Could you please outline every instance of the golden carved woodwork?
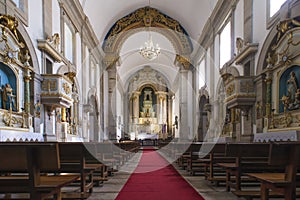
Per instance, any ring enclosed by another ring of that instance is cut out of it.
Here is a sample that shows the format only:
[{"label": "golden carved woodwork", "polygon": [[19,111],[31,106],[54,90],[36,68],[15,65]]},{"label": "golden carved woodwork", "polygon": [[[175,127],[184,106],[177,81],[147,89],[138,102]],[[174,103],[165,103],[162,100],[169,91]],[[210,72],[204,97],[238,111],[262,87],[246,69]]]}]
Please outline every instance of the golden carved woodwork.
[{"label": "golden carved woodwork", "polygon": [[68,72],[63,75],[65,75],[70,79],[73,84],[75,83],[75,81],[76,73],[74,72]]},{"label": "golden carved woodwork", "polygon": [[20,42],[19,37],[17,32],[18,22],[16,18],[16,17],[8,15],[0,15],[0,24],[6,27],[12,32],[14,36],[17,40],[19,42]]},{"label": "golden carved woodwork", "polygon": [[240,92],[246,93],[253,92],[254,92],[254,87],[253,82],[247,81],[243,82],[241,82],[240,85]]},{"label": "golden carved woodwork", "polygon": [[233,84],[232,84],[228,86],[226,90],[226,95],[229,96],[230,96],[234,93],[235,89],[235,85]]},{"label": "golden carved woodwork", "polygon": [[180,63],[183,67],[185,69],[190,69],[191,64],[189,59],[183,56],[177,54],[175,60]]},{"label": "golden carved woodwork", "polygon": [[12,63],[16,63],[16,58],[15,53],[19,52],[19,50],[13,50],[10,46],[6,40],[5,43],[4,56],[3,61],[8,64]]},{"label": "golden carved woodwork", "polygon": [[5,125],[10,127],[14,127],[14,125],[19,123],[23,123],[23,119],[17,119],[16,117],[12,116],[12,114],[6,111],[3,114],[3,121]]},{"label": "golden carved woodwork", "polygon": [[44,80],[42,83],[42,90],[45,91],[53,91],[57,90],[57,81],[55,80]]},{"label": "golden carved woodwork", "polygon": [[71,93],[71,89],[69,85],[67,83],[63,83],[63,88],[66,94],[70,94]]},{"label": "golden carved woodwork", "polygon": [[128,15],[122,18],[115,23],[106,37],[105,42],[103,48],[105,52],[119,52],[118,46],[123,39],[127,37],[126,34],[131,30],[139,28],[148,27],[154,27],[161,28],[161,30],[156,30],[160,32],[160,31],[176,45],[180,45],[180,49],[177,48],[178,52],[188,54],[192,52],[192,46],[189,38],[186,32],[180,24],[179,22],[165,15],[156,9],[149,7],[145,7],[139,9]]},{"label": "golden carved woodwork", "polygon": [[277,25],[276,29],[277,27],[277,34],[276,43],[278,43],[281,38],[286,32],[295,27],[300,27],[300,22],[296,21],[298,20],[292,19],[287,19],[282,21]]},{"label": "golden carved woodwork", "polygon": [[71,102],[73,102],[73,99],[66,95],[59,93],[50,93],[52,94],[42,92],[40,95],[42,97],[54,97],[63,98]]}]

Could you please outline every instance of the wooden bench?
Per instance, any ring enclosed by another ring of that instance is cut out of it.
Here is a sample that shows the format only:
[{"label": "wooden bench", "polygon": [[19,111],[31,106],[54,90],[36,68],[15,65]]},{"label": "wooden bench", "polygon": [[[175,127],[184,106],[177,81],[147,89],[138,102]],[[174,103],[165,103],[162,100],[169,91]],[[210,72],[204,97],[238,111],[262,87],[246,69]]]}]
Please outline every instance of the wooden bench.
[{"label": "wooden bench", "polygon": [[96,154],[97,159],[107,166],[108,171],[109,175],[114,174],[112,173],[118,171],[118,170],[122,163],[121,157],[120,156],[116,156],[116,152],[113,151],[113,143],[105,142],[103,143],[97,143],[96,146],[97,156]]},{"label": "wooden bench", "polygon": [[58,171],[61,173],[74,173],[80,175],[80,182],[79,180],[80,190],[78,191],[70,191],[63,193],[63,199],[84,199],[88,198],[91,194],[93,190],[93,175],[94,171],[103,167],[103,164],[96,162],[91,161],[94,157],[88,149],[94,146],[94,144],[76,142],[76,143],[61,142],[63,143],[59,143],[60,155],[61,169]]},{"label": "wooden bench", "polygon": [[268,162],[269,165],[278,166],[285,168],[285,173],[250,173],[246,175],[255,178],[261,182],[260,194],[260,198],[263,200],[269,199],[270,193],[270,189],[273,192],[277,192],[282,194],[286,200],[296,199],[296,181],[297,169],[299,168],[300,150],[300,142],[284,142],[282,143],[272,143],[270,146],[270,150]]},{"label": "wooden bench", "polygon": [[30,194],[30,200],[41,200],[53,196],[54,199],[61,199],[61,188],[68,185],[78,179],[79,175],[50,175],[49,172],[58,171],[60,170],[60,161],[59,148],[57,143],[0,143],[0,161],[1,159],[0,171],[6,175],[0,177],[0,193],[6,194],[15,193],[25,193]]},{"label": "wooden bench", "polygon": [[190,156],[186,157],[187,161],[187,171],[191,174],[189,175],[194,175],[199,172],[205,173],[204,172],[205,164],[203,162],[199,161],[199,157],[201,153],[200,151],[202,144],[202,142],[198,142],[196,143],[192,143],[188,151],[189,151],[189,155]]},{"label": "wooden bench", "polygon": [[205,155],[209,155],[207,156],[201,156],[204,158],[200,158],[199,161],[205,164],[205,170],[204,174],[205,178],[206,179],[213,182],[217,185],[221,182],[225,182],[226,180],[226,171],[217,165],[217,163],[223,162],[224,163],[233,162],[233,158],[227,157],[226,158],[225,153],[226,143],[204,143],[202,146],[202,154]]},{"label": "wooden bench", "polygon": [[[226,169],[226,190],[229,192],[232,186],[236,191],[241,191],[241,182],[253,181],[253,179],[245,177],[242,178],[243,173],[256,172],[264,170],[272,170],[275,168],[270,168],[267,164],[269,152],[269,144],[265,143],[228,143],[226,146],[226,151],[225,156],[230,157],[234,157],[235,162],[229,163],[218,163],[218,165]],[[234,179],[231,178],[234,177]]]}]

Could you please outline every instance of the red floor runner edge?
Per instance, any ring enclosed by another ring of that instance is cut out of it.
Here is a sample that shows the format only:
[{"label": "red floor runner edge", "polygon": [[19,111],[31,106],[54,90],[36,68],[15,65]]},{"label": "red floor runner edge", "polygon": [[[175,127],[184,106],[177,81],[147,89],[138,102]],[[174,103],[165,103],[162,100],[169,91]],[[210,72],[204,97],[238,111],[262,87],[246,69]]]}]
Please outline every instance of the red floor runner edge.
[{"label": "red floor runner edge", "polygon": [[137,167],[124,186],[118,195],[116,199],[119,200],[184,200],[204,200],[192,186],[178,173],[174,167],[167,162],[159,153],[154,150],[147,149],[144,150],[140,161]]}]

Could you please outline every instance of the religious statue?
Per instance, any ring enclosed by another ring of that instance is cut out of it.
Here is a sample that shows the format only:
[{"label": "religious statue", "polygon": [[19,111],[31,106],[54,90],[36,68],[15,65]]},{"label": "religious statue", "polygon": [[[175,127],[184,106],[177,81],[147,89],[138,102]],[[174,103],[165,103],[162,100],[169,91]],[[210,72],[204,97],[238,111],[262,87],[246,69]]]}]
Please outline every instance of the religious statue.
[{"label": "religious statue", "polygon": [[173,127],[174,125],[177,130],[178,128],[178,116],[175,116],[175,121],[173,125]]},{"label": "religious statue", "polygon": [[238,37],[236,39],[236,47],[238,55],[240,52],[241,54],[242,49],[243,51],[244,45],[244,40],[242,38]]},{"label": "religious statue", "polygon": [[3,97],[2,101],[3,99],[2,103],[3,103],[2,107],[5,109],[9,110],[11,105],[13,110],[14,107],[12,98],[13,96],[13,90],[10,85],[11,84],[7,83],[2,90],[3,90],[3,96],[1,97]]},{"label": "religious statue", "polygon": [[56,119],[58,123],[61,123],[62,119],[61,121],[61,114],[59,110],[57,110],[56,115]]},{"label": "religious statue", "polygon": [[268,57],[266,59],[267,64],[267,68],[272,68],[274,65],[276,61],[276,57],[275,56],[271,56],[271,54],[272,53],[268,52]]},{"label": "religious statue", "polygon": [[262,116],[262,104],[261,106],[260,101],[258,101],[256,105],[256,115],[257,119],[260,119]]},{"label": "religious statue", "polygon": [[298,89],[296,76],[294,71],[293,70],[290,74],[290,78],[287,81],[287,95],[289,98],[289,109],[292,109],[294,106],[295,101],[295,97],[297,89]]},{"label": "religious statue", "polygon": [[55,33],[54,35],[50,37],[50,36],[47,38],[47,42],[53,46],[57,51],[59,51],[60,39],[60,37],[58,33]]},{"label": "religious statue", "polygon": [[39,100],[36,101],[38,102],[34,105],[34,109],[35,111],[36,117],[40,117],[40,113],[41,105]]}]

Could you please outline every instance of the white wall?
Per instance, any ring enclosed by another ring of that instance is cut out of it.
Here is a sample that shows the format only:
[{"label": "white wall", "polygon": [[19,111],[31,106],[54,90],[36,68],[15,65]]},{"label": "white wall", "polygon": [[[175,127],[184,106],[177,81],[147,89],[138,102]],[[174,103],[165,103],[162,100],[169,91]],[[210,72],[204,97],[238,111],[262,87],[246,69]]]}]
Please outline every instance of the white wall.
[{"label": "white wall", "polygon": [[[60,9],[59,4],[57,0],[52,0],[52,30],[53,34],[55,33],[59,33],[61,36],[60,21]],[[39,1],[43,2],[41,0]],[[32,0],[28,0],[30,1]]]},{"label": "white wall", "polygon": [[[259,43],[259,48],[255,58],[255,63],[259,62],[258,61],[259,55],[263,45],[264,41],[265,40],[268,33],[268,31],[266,25],[266,13],[267,1],[255,0],[253,0],[253,42],[255,43]],[[254,68],[256,74],[256,67],[255,69]]]},{"label": "white wall", "polygon": [[32,43],[36,50],[37,58],[38,58],[39,66],[43,66],[41,64],[41,53],[37,48],[37,39],[44,39],[43,32],[43,15],[42,10],[43,12],[42,5],[42,1],[40,0],[29,0],[28,3],[28,25],[29,25],[26,29],[31,38]]},{"label": "white wall", "polygon": [[[233,39],[234,41],[234,45],[236,42],[236,38],[239,37],[243,39],[244,39],[244,0],[240,0],[237,5],[236,8],[234,15],[234,34],[235,38]],[[233,52],[237,54],[237,50],[235,47]],[[234,47],[236,46],[235,44]]]}]

